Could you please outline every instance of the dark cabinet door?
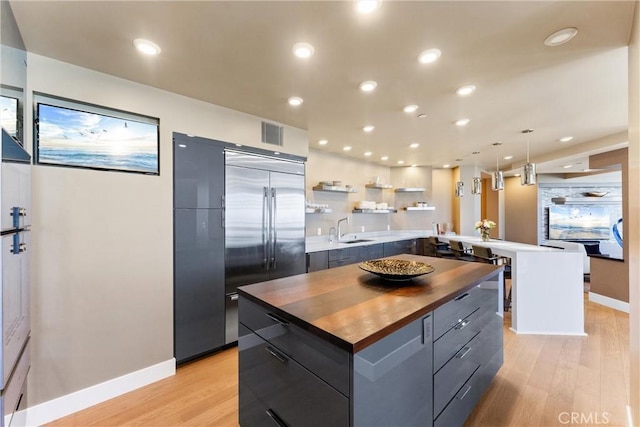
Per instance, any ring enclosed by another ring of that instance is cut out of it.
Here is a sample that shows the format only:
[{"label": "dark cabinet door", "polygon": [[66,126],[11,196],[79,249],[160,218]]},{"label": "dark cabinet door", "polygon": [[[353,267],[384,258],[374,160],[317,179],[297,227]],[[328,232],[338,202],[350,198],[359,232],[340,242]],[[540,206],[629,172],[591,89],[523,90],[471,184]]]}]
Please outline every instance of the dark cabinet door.
[{"label": "dark cabinet door", "polygon": [[380,258],[384,257],[384,251],[383,244],[375,244],[366,247],[368,251],[367,252],[367,260],[371,260]]},{"label": "dark cabinet door", "polygon": [[214,209],[223,208],[224,184],[224,151],[223,147],[181,136],[174,139],[174,208],[209,208]]},{"label": "dark cabinet door", "polygon": [[318,271],[328,269],[328,263],[329,265],[328,256],[328,251],[322,251],[318,252],[307,253],[307,272]]},{"label": "dark cabinet door", "polygon": [[223,345],[225,336],[225,319],[224,294],[225,290],[224,269],[224,239],[221,209],[175,209],[174,212],[175,240],[174,321],[174,334],[175,356],[178,363],[185,361]]}]

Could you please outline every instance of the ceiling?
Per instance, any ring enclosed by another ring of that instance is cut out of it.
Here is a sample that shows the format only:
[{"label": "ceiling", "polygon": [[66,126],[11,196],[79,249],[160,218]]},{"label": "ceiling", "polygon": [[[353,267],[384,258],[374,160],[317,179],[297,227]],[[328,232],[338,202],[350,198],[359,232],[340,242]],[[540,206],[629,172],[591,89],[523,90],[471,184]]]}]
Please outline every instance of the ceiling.
[{"label": "ceiling", "polygon": [[[353,1],[10,1],[11,5],[28,51],[265,118],[271,121],[308,130],[310,147],[393,166],[401,159],[405,165],[477,165],[486,170],[495,170],[497,157],[503,170],[516,169],[526,158],[527,135],[520,133],[525,128],[535,129],[529,136],[530,159],[538,163],[538,172],[579,171],[588,167],[587,155],[623,146],[627,141],[627,47],[631,30],[634,1],[384,1],[379,9],[368,15],[356,14]],[[576,27],[580,32],[568,43],[552,48],[543,44],[545,37],[564,27]],[[132,41],[137,38],[151,39],[163,49],[156,57],[143,56],[134,49]],[[313,44],[316,53],[306,60],[293,56],[292,47],[297,41]],[[417,62],[418,53],[432,47],[443,51],[439,60],[428,65]],[[455,94],[457,87],[473,83],[478,89],[466,98]],[[378,88],[365,94],[357,88],[364,80],[375,80]],[[305,102],[295,109],[286,103],[289,96],[301,96]],[[407,104],[419,104],[418,112],[409,115],[401,110]],[[465,128],[455,126],[453,122],[464,117],[471,120]],[[375,125],[372,133],[362,132],[363,125]],[[572,142],[560,143],[559,137],[574,136]],[[328,139],[326,147],[317,145],[319,139]],[[569,162],[575,165],[569,170],[561,168]],[[409,148],[410,143],[420,143],[418,148]]]}]

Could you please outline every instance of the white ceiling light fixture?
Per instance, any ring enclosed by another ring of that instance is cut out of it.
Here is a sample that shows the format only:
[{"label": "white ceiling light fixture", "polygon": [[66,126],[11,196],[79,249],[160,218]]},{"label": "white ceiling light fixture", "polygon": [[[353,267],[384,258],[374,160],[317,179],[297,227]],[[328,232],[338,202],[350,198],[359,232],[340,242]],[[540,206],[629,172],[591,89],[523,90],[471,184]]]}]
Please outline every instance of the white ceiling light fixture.
[{"label": "white ceiling light fixture", "polygon": [[440,58],[442,52],[439,49],[433,48],[422,51],[419,55],[417,59],[420,63],[425,64],[432,63],[436,61]]},{"label": "white ceiling light fixture", "polygon": [[528,186],[536,184],[536,164],[529,161],[529,137],[533,130],[534,129],[526,129],[521,132],[527,135],[527,139],[526,152],[527,155],[526,160],[526,164],[522,165],[521,181],[521,185],[526,185]]},{"label": "white ceiling light fixture", "polygon": [[463,118],[456,121],[455,124],[457,126],[467,126],[470,121],[471,120],[467,118]]},{"label": "white ceiling light fixture", "polygon": [[372,152],[370,151],[368,151],[364,153],[364,156],[368,157],[372,155]]},{"label": "white ceiling light fixture", "polygon": [[363,14],[369,14],[373,12],[379,8],[382,0],[356,0],[356,9],[358,13]]},{"label": "white ceiling light fixture", "polygon": [[406,163],[402,160],[399,160],[398,159],[397,164],[403,164]]},{"label": "white ceiling light fixture", "polygon": [[382,156],[381,159],[382,161],[386,161],[390,158],[387,156]]},{"label": "white ceiling light fixture", "polygon": [[324,145],[323,146],[328,144],[328,140],[324,139],[322,139],[318,141],[319,146],[320,145]]},{"label": "white ceiling light fixture", "polygon": [[344,146],[343,149],[343,151],[349,151],[353,148],[350,146]]},{"label": "white ceiling light fixture", "polygon": [[450,168],[450,164],[443,164],[442,167],[445,168]]},{"label": "white ceiling light fixture", "polygon": [[362,128],[363,131],[368,133],[373,131],[375,128],[375,126],[371,125],[367,125]]},{"label": "white ceiling light fixture", "polygon": [[476,86],[474,85],[467,85],[461,87],[457,89],[456,93],[460,96],[466,96],[470,95],[476,90]]},{"label": "white ceiling light fixture", "polygon": [[559,138],[559,141],[565,143],[563,142],[568,142],[574,139],[574,137],[572,136],[564,136],[566,137]]},{"label": "white ceiling light fixture", "polygon": [[405,105],[407,106],[403,107],[403,111],[406,113],[412,113],[416,112],[419,107],[418,105],[412,104],[410,105]]},{"label": "white ceiling light fixture", "polygon": [[413,149],[420,147],[419,146],[421,145],[418,143],[413,143],[408,146]]},{"label": "white ceiling light fixture", "polygon": [[304,102],[302,98],[295,96],[288,98],[288,101],[289,105],[296,107],[299,106]]},{"label": "white ceiling light fixture", "polygon": [[563,168],[565,169],[572,168],[573,166],[573,164],[566,164],[568,165],[564,165]]},{"label": "white ceiling light fixture", "polygon": [[311,44],[304,42],[300,42],[293,45],[292,51],[296,57],[304,59],[311,57],[314,53],[314,48]]},{"label": "white ceiling light fixture", "polygon": [[377,86],[377,82],[370,80],[368,81],[363,81],[359,86],[360,90],[364,92],[370,92],[374,90]]},{"label": "white ceiling light fixture", "polygon": [[506,157],[505,155],[503,159],[505,160],[509,160],[513,159],[514,156],[512,155],[507,155]]},{"label": "white ceiling light fixture", "polygon": [[576,36],[578,32],[578,29],[574,27],[569,27],[557,31],[553,33],[546,38],[544,42],[545,45],[553,47],[558,46],[564,44],[568,42]]},{"label": "white ceiling light fixture", "polygon": [[158,55],[161,51],[161,48],[155,43],[146,39],[138,38],[133,41],[135,47],[139,51],[147,55],[152,56]]}]

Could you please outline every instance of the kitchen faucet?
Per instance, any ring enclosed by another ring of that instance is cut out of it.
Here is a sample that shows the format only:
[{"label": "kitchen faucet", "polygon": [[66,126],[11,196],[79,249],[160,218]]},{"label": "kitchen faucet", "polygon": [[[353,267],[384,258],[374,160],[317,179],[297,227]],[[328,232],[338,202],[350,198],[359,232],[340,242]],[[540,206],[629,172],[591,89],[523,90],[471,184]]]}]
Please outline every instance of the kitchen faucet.
[{"label": "kitchen faucet", "polygon": [[347,222],[345,223],[349,224],[349,217],[344,217],[346,218],[339,219],[337,223],[337,239],[339,243],[346,233],[344,234],[341,233],[341,223],[343,222]]}]

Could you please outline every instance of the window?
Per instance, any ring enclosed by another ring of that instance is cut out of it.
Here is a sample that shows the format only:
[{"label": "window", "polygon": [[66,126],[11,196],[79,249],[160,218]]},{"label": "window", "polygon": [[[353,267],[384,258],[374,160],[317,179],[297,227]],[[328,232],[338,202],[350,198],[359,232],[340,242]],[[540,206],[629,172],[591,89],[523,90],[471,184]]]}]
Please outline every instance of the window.
[{"label": "window", "polygon": [[159,175],[159,119],[43,95],[36,95],[33,102],[36,107],[34,124],[36,137],[34,150],[36,164],[62,166],[141,173]]}]

